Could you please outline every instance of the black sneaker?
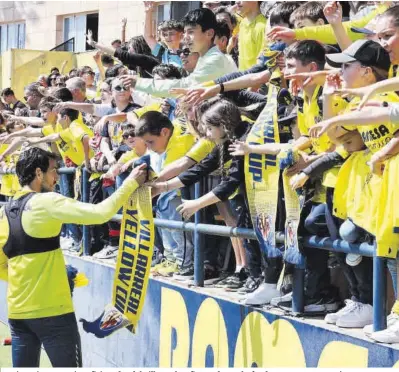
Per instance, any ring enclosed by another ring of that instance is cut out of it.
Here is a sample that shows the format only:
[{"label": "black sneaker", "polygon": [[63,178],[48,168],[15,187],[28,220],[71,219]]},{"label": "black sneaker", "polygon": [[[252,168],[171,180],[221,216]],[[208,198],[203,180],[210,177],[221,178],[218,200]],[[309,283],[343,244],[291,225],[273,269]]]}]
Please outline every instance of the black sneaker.
[{"label": "black sneaker", "polygon": [[260,277],[256,278],[252,276],[249,276],[245,282],[243,287],[238,290],[238,293],[247,294],[254,292],[259,286],[261,284],[262,280],[262,278]]},{"label": "black sneaker", "polygon": [[248,275],[247,271],[243,268],[244,269],[241,269],[239,273],[235,273],[231,278],[230,280],[224,288],[228,291],[235,291],[243,287],[248,277]]},{"label": "black sneaker", "polygon": [[[303,313],[310,314],[318,314],[327,312],[326,308],[326,304],[323,298],[317,298],[313,299],[305,298],[304,310]],[[276,305],[280,308],[287,311],[292,311],[292,301],[286,301],[284,302],[280,302]]]},{"label": "black sneaker", "polygon": [[214,287],[219,288],[225,288],[233,278],[234,276],[234,274],[228,274],[228,276],[227,276],[221,280],[220,280],[216,283],[214,283]]},{"label": "black sneaker", "polygon": [[239,273],[236,273],[232,276],[231,276],[229,281],[224,287],[225,290],[230,291],[235,291],[242,287],[246,283],[242,280],[240,280],[240,278]]},{"label": "black sneaker", "polygon": [[183,281],[192,280],[194,277],[194,270],[193,266],[188,266],[188,267],[180,269],[177,273],[174,273],[172,278],[179,281]]},{"label": "black sneaker", "polygon": [[211,267],[207,266],[205,266],[204,271],[204,284],[207,285],[211,285],[220,280],[221,278],[221,274],[216,270]]},{"label": "black sneaker", "polygon": [[325,311],[328,312],[336,312],[341,306],[342,305],[340,300],[333,296],[327,296],[329,297],[324,297]]},{"label": "black sneaker", "polygon": [[[204,273],[204,285],[211,285],[218,281],[222,280],[221,279],[225,278],[225,276],[221,278],[221,274],[219,274],[219,272],[213,268],[206,265],[205,264]],[[194,272],[191,281],[190,279],[190,284],[194,284]]]}]

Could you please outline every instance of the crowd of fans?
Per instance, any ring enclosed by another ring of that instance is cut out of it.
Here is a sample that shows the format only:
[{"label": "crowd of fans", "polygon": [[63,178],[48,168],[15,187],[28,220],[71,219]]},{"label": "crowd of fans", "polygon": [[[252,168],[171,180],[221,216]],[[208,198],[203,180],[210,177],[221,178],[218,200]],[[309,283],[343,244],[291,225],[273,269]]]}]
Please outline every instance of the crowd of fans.
[{"label": "crowd of fans", "polygon": [[[3,89],[0,122],[0,162],[4,172],[13,169],[21,152],[35,145],[59,153],[64,167],[77,167],[76,175],[61,174],[59,190],[62,194],[82,199],[80,168],[89,171],[89,200],[97,204],[114,192],[127,176],[137,158],[150,153],[151,165],[158,177],[152,185],[154,213],[158,218],[177,221],[188,220],[199,210],[204,209],[204,223],[252,228],[246,195],[244,156],[251,153],[277,155],[288,147],[297,155],[295,163],[286,170],[292,188],[306,196],[298,234],[343,239],[350,243],[376,242],[382,207],[386,209],[388,229],[395,231],[394,219],[396,195],[393,160],[399,154],[399,6],[391,2],[273,2],[237,1],[233,2],[203,2],[202,7],[191,11],[182,19],[165,21],[152,30],[155,2],[145,2],[144,35],[132,37],[128,43],[116,39],[110,47],[94,40],[89,30],[86,42],[97,50],[94,58],[98,70],[85,66],[64,73],[65,64],[26,86],[22,103],[11,88]],[[369,337],[380,342],[399,343],[399,299],[393,306],[386,331],[372,332],[372,258],[353,255],[300,247],[305,259],[305,314],[326,314],[325,322],[344,328],[362,328]],[[283,256],[267,257],[257,242],[238,238],[224,239],[207,235],[205,246],[205,284],[239,293],[247,305],[271,305],[290,311],[292,307],[292,265],[284,262]],[[193,241],[190,233],[158,228],[151,273],[181,281],[193,280]],[[90,254],[97,259],[113,262],[117,255],[120,227],[116,221],[91,227]],[[279,143],[246,144],[246,137],[269,101],[276,100]],[[60,248],[68,251],[81,252],[81,226],[65,225]],[[331,284],[330,270],[337,267],[343,271],[350,295],[342,305],[338,289]],[[3,174],[0,193],[4,199],[13,197],[20,187],[14,174]],[[285,231],[284,189],[280,181],[276,231]],[[397,297],[397,261],[387,254],[394,290]],[[205,177],[206,194],[194,200],[193,185]],[[279,90],[276,96],[269,94],[274,85]],[[123,40],[127,23],[124,19]]]}]

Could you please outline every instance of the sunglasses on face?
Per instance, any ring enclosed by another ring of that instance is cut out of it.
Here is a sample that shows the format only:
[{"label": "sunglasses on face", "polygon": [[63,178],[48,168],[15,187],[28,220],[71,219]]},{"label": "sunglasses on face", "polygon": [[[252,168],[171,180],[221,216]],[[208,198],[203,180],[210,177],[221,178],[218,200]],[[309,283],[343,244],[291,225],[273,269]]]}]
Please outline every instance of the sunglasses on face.
[{"label": "sunglasses on face", "polygon": [[182,54],[186,57],[190,55],[190,52],[189,48],[184,48],[186,49],[179,50],[177,51],[177,55],[181,56],[180,55]]},{"label": "sunglasses on face", "polygon": [[120,85],[113,87],[113,90],[118,91],[116,92],[128,91],[129,89],[121,85]]},{"label": "sunglasses on face", "polygon": [[122,138],[125,140],[129,138],[130,137],[134,138],[135,137],[135,133],[134,130],[130,130],[132,131],[129,131],[125,133],[122,134]]},{"label": "sunglasses on face", "polygon": [[94,75],[96,74],[92,71],[88,71],[86,72],[84,73],[86,74],[95,76]]}]

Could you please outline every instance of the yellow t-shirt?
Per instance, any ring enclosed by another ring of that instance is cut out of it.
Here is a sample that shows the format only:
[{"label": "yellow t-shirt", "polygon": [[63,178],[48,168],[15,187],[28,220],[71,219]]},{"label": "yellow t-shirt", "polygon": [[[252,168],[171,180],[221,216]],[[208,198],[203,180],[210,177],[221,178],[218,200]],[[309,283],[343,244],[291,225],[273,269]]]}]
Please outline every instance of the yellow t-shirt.
[{"label": "yellow t-shirt", "polygon": [[[339,171],[341,166],[340,165],[332,168],[325,172],[323,176],[323,180],[322,182],[323,186],[331,188],[334,188],[336,184]],[[341,144],[340,146],[339,145],[335,150],[335,152],[338,152],[340,156],[344,159],[347,159],[350,155],[344,148]]]},{"label": "yellow t-shirt", "polygon": [[138,155],[136,153],[134,149],[123,154],[118,161],[119,164],[125,164],[129,161],[134,160],[132,159],[138,158]]},{"label": "yellow t-shirt", "polygon": [[[3,174],[1,178],[1,183],[0,194],[6,196],[12,196],[14,195],[13,186],[15,175],[9,174]],[[0,154],[4,153],[8,147],[10,145],[6,144],[1,144],[0,147]],[[6,156],[4,160],[4,162],[8,165],[10,165],[12,160],[10,156]]]},{"label": "yellow t-shirt", "polygon": [[165,167],[173,162],[178,159],[183,157],[192,147],[195,142],[195,137],[188,133],[185,126],[174,123],[174,129],[173,133],[168,142],[167,148],[162,156],[161,155],[162,161],[161,170]]},{"label": "yellow t-shirt", "polygon": [[266,24],[266,18],[260,13],[251,23],[247,18],[243,18],[240,24],[239,36],[238,40],[239,58],[239,70],[243,71],[251,67],[256,64],[258,55],[261,53],[264,45],[264,40]]},{"label": "yellow t-shirt", "polygon": [[[322,107],[319,101],[321,98],[322,90],[322,86],[317,86],[309,103],[305,92],[303,96],[303,107],[298,106],[298,114],[297,121],[300,134],[307,137],[309,136],[309,129],[322,120]],[[320,138],[311,138],[313,150],[318,154],[325,152],[331,148],[332,143],[327,134],[323,134]],[[334,114],[336,115],[343,109],[344,105],[343,100],[338,97],[334,99],[333,108]]]},{"label": "yellow t-shirt", "polygon": [[[68,157],[75,165],[80,166],[84,161],[84,151],[83,147],[82,138],[86,135],[93,138],[93,133],[91,129],[84,124],[77,121],[73,121],[67,129],[63,129],[58,122],[54,131],[60,135],[60,140],[56,142],[59,151],[64,161]],[[90,157],[95,156],[90,148]]]},{"label": "yellow t-shirt", "polygon": [[[382,148],[392,139],[394,134],[398,129],[395,125],[390,122],[380,123],[369,125],[355,127],[361,135],[364,143],[370,151],[374,153],[378,151]],[[375,96],[374,99],[378,101],[383,101],[396,103],[399,102],[399,97],[395,92],[391,92],[380,94]],[[357,96],[350,103],[345,110],[345,112],[350,112],[352,108],[356,107],[360,100]],[[343,127],[347,130],[354,130],[354,127],[346,126],[348,127]]]},{"label": "yellow t-shirt", "polygon": [[[55,316],[70,313],[74,311],[67,277],[64,258],[61,248],[46,252],[28,252],[30,247],[26,247],[27,252],[8,259],[3,250],[9,236],[9,225],[3,207],[0,211],[0,279],[8,281],[8,317],[12,319],[29,319]],[[128,199],[138,186],[137,182],[129,180],[124,182],[122,186],[110,197],[98,204],[82,203],[55,193],[38,193],[31,198],[22,214],[22,225],[25,232],[32,237],[41,238],[46,238],[59,236],[63,223],[91,225],[96,224],[102,224],[108,221]],[[19,198],[28,191],[23,190],[14,197]]]},{"label": "yellow t-shirt", "polygon": [[200,138],[186,154],[185,156],[193,160],[197,163],[198,163],[202,160],[212,151],[215,146],[215,143],[205,138]]},{"label": "yellow t-shirt", "polygon": [[161,110],[161,104],[159,103],[153,103],[155,104],[148,105],[138,109],[133,110],[133,111],[136,115],[139,118],[147,112],[152,111],[156,111],[160,112]]},{"label": "yellow t-shirt", "polygon": [[[378,208],[381,203],[381,198],[382,178],[371,173],[370,168],[367,163],[370,159],[372,154],[380,150],[392,139],[394,134],[397,130],[393,124],[389,122],[363,126],[359,126],[355,129],[359,131],[368,150],[353,153],[350,157],[342,166],[338,175],[334,196],[334,210],[336,215],[341,218],[351,218],[354,223],[372,234],[376,233],[377,224],[376,226]],[[394,92],[376,95],[375,99],[380,101],[395,102],[399,102],[399,98]],[[349,112],[356,107],[360,100],[359,98],[354,98],[348,105],[345,111]],[[344,129],[351,130],[355,130],[352,126],[348,126]]]}]

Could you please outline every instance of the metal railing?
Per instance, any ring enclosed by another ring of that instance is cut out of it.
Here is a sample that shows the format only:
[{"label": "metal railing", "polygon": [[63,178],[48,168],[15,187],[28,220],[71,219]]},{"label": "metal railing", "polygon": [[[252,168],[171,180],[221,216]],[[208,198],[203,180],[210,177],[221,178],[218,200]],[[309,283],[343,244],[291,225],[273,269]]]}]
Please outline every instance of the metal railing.
[{"label": "metal railing", "polygon": [[[315,236],[306,236],[302,238],[303,246],[307,248],[322,249],[335,252],[352,253],[373,258],[373,319],[374,331],[378,331],[386,328],[386,290],[387,286],[386,275],[386,258],[376,256],[376,251],[374,247],[366,243],[358,244],[351,244],[343,240],[333,240],[329,238],[322,238]],[[195,219],[194,223],[165,220],[155,218],[154,221],[156,227],[185,231],[194,233],[194,285],[204,287],[204,235],[214,235],[228,237],[236,237],[257,240],[255,233],[252,229],[203,224],[203,211],[199,210],[195,215]],[[304,279],[305,269],[295,268],[293,278],[292,314],[302,314],[304,311]],[[88,203],[89,201],[89,174],[83,167],[82,172],[82,201]],[[89,256],[90,231],[88,226],[83,226],[83,254]],[[196,199],[203,195],[204,190],[205,180],[203,179],[195,185],[195,197]],[[59,168],[58,174],[71,174],[75,173],[75,168]],[[277,243],[284,243],[284,235],[281,233],[277,233]],[[122,216],[117,214],[110,220],[119,222],[122,220]],[[16,172],[5,172],[0,169],[0,174],[12,174]],[[0,205],[4,205],[4,202],[0,202]]]}]

